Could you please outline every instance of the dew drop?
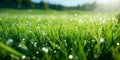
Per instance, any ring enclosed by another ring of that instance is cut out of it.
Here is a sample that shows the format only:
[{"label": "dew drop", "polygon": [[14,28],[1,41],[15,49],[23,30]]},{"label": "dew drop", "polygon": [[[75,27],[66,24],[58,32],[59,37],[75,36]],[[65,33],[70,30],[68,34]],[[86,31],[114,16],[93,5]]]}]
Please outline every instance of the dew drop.
[{"label": "dew drop", "polygon": [[90,40],[93,42],[95,42],[95,40]]},{"label": "dew drop", "polygon": [[72,50],[72,48],[69,49]]},{"label": "dew drop", "polygon": [[76,41],[74,41],[74,44],[76,44]]},{"label": "dew drop", "polygon": [[66,40],[63,41],[66,42]]},{"label": "dew drop", "polygon": [[116,43],[116,45],[119,45],[119,43]]},{"label": "dew drop", "polygon": [[6,41],[6,45],[10,45],[13,41],[13,39],[9,39]]},{"label": "dew drop", "polygon": [[53,52],[56,53],[56,51]]},{"label": "dew drop", "polygon": [[67,43],[65,43],[65,46],[67,46]]},{"label": "dew drop", "polygon": [[89,52],[91,49],[88,49]]},{"label": "dew drop", "polygon": [[37,45],[37,42],[33,43],[36,45]]},{"label": "dew drop", "polygon": [[48,48],[43,47],[42,50],[46,53],[48,53]]},{"label": "dew drop", "polygon": [[75,13],[75,17],[76,16],[79,14]]},{"label": "dew drop", "polygon": [[48,43],[45,44],[48,45]]},{"label": "dew drop", "polygon": [[27,57],[24,55],[23,54],[22,59],[25,59]]},{"label": "dew drop", "polygon": [[97,58],[99,56],[95,55],[94,54],[94,58]]},{"label": "dew drop", "polygon": [[36,54],[39,54],[39,51],[36,51]]},{"label": "dew drop", "polygon": [[59,46],[58,49],[61,49]]},{"label": "dew drop", "polygon": [[26,39],[23,38],[22,40],[24,41]]},{"label": "dew drop", "polygon": [[103,43],[104,42],[104,38],[101,37],[100,39],[100,43]]},{"label": "dew drop", "polygon": [[71,55],[69,55],[69,59],[72,59],[74,57]]},{"label": "dew drop", "polygon": [[20,45],[19,43],[18,47],[22,47],[21,43]]},{"label": "dew drop", "polygon": [[34,55],[33,58],[34,59],[36,59]]}]

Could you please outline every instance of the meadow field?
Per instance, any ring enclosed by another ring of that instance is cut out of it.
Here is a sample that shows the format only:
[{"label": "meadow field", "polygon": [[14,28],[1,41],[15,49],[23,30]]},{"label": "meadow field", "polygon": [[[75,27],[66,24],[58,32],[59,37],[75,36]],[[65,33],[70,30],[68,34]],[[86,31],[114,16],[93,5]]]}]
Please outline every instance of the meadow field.
[{"label": "meadow field", "polygon": [[64,11],[44,10],[29,10],[31,9],[25,10],[17,10],[5,9],[1,9],[0,12],[0,60],[120,60],[120,23],[118,23],[118,19],[116,18],[116,14],[118,14],[118,12],[98,12],[82,11],[74,10],[69,11]]}]

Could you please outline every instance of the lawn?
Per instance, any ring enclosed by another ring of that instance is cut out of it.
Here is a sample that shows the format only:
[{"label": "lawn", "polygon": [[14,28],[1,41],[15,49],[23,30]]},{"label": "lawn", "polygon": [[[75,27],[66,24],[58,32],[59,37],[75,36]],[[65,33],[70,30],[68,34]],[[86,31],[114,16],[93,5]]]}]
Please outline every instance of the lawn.
[{"label": "lawn", "polygon": [[120,60],[120,24],[117,19],[116,16],[117,13],[105,12],[98,12],[80,11],[76,10],[68,11],[64,11],[44,10],[46,11],[40,10],[21,10],[1,9],[0,12],[0,60],[46,60]]}]

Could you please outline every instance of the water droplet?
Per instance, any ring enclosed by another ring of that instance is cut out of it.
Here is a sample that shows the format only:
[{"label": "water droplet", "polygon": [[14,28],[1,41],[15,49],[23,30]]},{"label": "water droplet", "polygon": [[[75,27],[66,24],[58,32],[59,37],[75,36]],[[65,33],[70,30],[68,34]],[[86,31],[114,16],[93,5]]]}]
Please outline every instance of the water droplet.
[{"label": "water droplet", "polygon": [[32,58],[35,59],[36,59],[34,55]]},{"label": "water droplet", "polygon": [[56,53],[56,51],[53,52]]},{"label": "water droplet", "polygon": [[27,57],[24,55],[23,54],[22,59],[25,59]]},{"label": "water droplet", "polygon": [[91,49],[88,49],[89,52]]},{"label": "water droplet", "polygon": [[95,55],[94,54],[94,58],[97,58],[99,56]]},{"label": "water droplet", "polygon": [[26,39],[23,38],[22,40],[24,41]]},{"label": "water droplet", "polygon": [[18,47],[22,47],[21,43],[20,45],[19,43]]},{"label": "water droplet", "polygon": [[74,45],[75,44],[78,42],[74,41]]},{"label": "water droplet", "polygon": [[114,20],[114,18],[111,19]]},{"label": "water droplet", "polygon": [[63,41],[66,42],[66,39]]},{"label": "water droplet", "polygon": [[44,45],[48,45],[48,43],[47,43]]},{"label": "water droplet", "polygon": [[59,46],[58,49],[61,49]]},{"label": "water droplet", "polygon": [[36,51],[36,54],[39,54],[39,51]]},{"label": "water droplet", "polygon": [[72,50],[72,48],[69,49]]},{"label": "water droplet", "polygon": [[69,55],[69,59],[72,59],[74,57],[71,55]]},{"label": "water droplet", "polygon": [[95,42],[95,40],[90,40],[93,42]]},{"label": "water droplet", "polygon": [[48,53],[48,48],[44,47],[41,49],[46,53]]},{"label": "water droplet", "polygon": [[65,43],[65,46],[67,46],[67,43]]},{"label": "water droplet", "polygon": [[100,39],[100,43],[103,43],[104,42],[104,38],[101,37]]},{"label": "water droplet", "polygon": [[9,39],[6,41],[6,45],[10,45],[13,41],[13,39]]},{"label": "water droplet", "polygon": [[11,57],[17,59],[15,60],[19,60],[21,58],[13,54],[11,54]]},{"label": "water droplet", "polygon": [[119,43],[116,43],[116,45],[119,45]]},{"label": "water droplet", "polygon": [[75,17],[76,16],[79,14],[75,13]]},{"label": "water droplet", "polygon": [[36,45],[37,45],[37,42],[33,43]]}]

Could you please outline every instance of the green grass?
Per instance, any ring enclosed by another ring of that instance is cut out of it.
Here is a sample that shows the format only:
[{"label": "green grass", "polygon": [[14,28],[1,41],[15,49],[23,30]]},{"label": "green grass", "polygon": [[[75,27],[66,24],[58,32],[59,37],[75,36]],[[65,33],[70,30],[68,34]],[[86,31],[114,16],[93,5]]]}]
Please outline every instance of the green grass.
[{"label": "green grass", "polygon": [[[120,44],[119,46],[120,40],[120,24],[118,24],[118,21],[116,17],[115,18],[115,13],[96,12],[78,11],[55,11],[51,10],[53,11],[46,10],[48,11],[30,10],[30,12],[26,12],[29,10],[0,10],[0,52],[0,59],[18,60],[25,59],[30,60],[28,59],[34,60],[32,59],[39,60],[71,60],[69,59],[76,60],[119,60],[120,54]],[[11,40],[13,41],[8,41]]]}]

